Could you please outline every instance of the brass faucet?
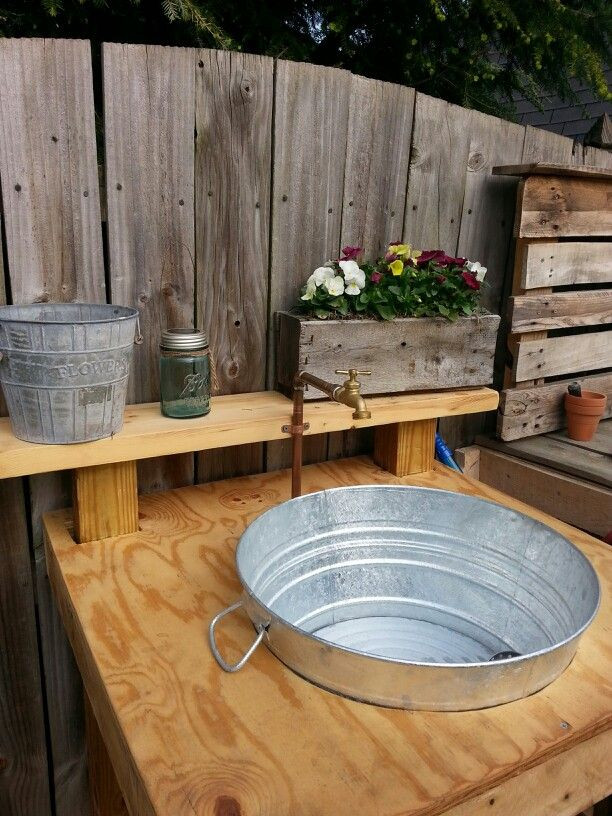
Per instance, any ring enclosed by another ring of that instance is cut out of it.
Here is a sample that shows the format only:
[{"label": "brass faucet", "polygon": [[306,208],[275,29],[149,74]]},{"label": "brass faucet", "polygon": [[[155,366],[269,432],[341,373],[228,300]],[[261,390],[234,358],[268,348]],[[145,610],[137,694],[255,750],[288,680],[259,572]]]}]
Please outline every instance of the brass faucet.
[{"label": "brass faucet", "polygon": [[292,435],[292,497],[301,496],[302,441],[304,430],[308,430],[309,424],[303,422],[303,408],[304,386],[310,385],[316,388],[333,400],[354,409],[352,415],[354,419],[369,419],[371,414],[360,392],[361,385],[357,378],[360,375],[370,375],[371,371],[359,371],[355,369],[336,370],[336,374],[349,375],[342,385],[330,383],[305,371],[298,372],[294,377],[293,390],[293,404],[292,425],[283,425],[282,430]]}]

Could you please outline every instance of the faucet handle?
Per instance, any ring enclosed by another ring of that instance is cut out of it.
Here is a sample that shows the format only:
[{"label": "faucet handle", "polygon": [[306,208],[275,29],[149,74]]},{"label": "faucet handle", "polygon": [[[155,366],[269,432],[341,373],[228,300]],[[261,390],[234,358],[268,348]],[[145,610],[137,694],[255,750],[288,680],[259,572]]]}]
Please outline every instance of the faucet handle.
[{"label": "faucet handle", "polygon": [[345,375],[349,376],[350,380],[355,380],[357,376],[371,375],[371,370],[364,370],[351,369],[347,370],[336,370],[335,373],[341,375]]}]

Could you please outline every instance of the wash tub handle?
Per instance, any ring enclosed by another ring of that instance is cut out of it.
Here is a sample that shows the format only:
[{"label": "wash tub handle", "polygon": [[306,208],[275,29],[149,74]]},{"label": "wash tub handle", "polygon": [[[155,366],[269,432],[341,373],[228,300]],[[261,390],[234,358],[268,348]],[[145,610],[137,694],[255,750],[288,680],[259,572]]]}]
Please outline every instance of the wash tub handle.
[{"label": "wash tub handle", "polygon": [[227,615],[235,611],[243,606],[242,600],[239,600],[217,614],[212,620],[209,626],[209,640],[212,653],[220,667],[225,671],[229,673],[233,673],[239,671],[247,662],[262,641],[266,633],[266,626],[262,624],[257,625],[257,637],[253,643],[242,657],[236,663],[232,664],[226,662],[220,653],[216,642],[215,633],[216,625]]}]

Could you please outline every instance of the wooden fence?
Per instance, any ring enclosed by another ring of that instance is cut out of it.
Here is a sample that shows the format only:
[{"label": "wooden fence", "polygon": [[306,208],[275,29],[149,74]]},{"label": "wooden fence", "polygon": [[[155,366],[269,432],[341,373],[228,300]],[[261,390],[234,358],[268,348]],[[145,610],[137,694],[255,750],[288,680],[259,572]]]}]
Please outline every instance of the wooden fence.
[{"label": "wooden fence", "polygon": [[[93,66],[88,41],[0,40],[0,180],[2,188],[3,269],[0,275],[0,302],[79,300],[137,305],[146,342],[136,350],[129,397],[133,402],[158,399],[157,348],[161,329],[167,325],[201,323],[211,335],[222,393],[259,390],[273,385],[274,311],[292,306],[304,276],[346,244],[362,244],[374,255],[387,241],[402,237],[421,248],[437,247],[479,260],[489,267],[488,307],[499,309],[510,255],[516,181],[490,174],[492,166],[536,160],[611,165],[609,153],[574,145],[569,139],[460,108],[406,88],[351,75],[348,71],[237,53],[138,45],[104,44],[101,66]],[[0,813],[10,816],[83,816],[89,813],[81,692],[78,676],[49,592],[41,543],[41,512],[69,503],[69,482],[64,474],[0,482]],[[276,467],[286,462],[286,448],[277,443],[197,456],[184,455],[142,463],[140,488],[151,490]],[[361,442],[349,434],[305,439],[309,460],[355,451]],[[465,441],[461,424],[445,425],[452,442]]]}]

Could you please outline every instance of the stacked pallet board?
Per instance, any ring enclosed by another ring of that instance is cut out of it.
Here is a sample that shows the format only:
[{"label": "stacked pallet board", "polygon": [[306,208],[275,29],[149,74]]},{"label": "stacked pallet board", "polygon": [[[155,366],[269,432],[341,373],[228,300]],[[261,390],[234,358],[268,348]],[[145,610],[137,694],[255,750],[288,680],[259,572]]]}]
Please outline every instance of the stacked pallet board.
[{"label": "stacked pallet board", "polygon": [[498,435],[504,442],[565,427],[563,397],[569,383],[578,378],[585,388],[608,393],[608,416],[612,411],[612,235],[612,171],[586,167],[537,164],[495,168],[495,172],[520,175],[515,226],[516,246],[513,291],[509,304],[509,349],[511,360],[501,398],[498,419]]},{"label": "stacked pallet board", "polygon": [[495,168],[494,173],[520,176],[515,223],[516,248],[512,292],[508,306],[508,362],[497,422],[497,440],[481,439],[479,474],[481,479],[584,529],[604,536],[612,527],[612,420],[603,423],[592,444],[572,444],[565,431],[564,396],[570,383],[577,379],[585,389],[607,393],[606,417],[612,416],[612,170],[583,166],[533,164]]}]

